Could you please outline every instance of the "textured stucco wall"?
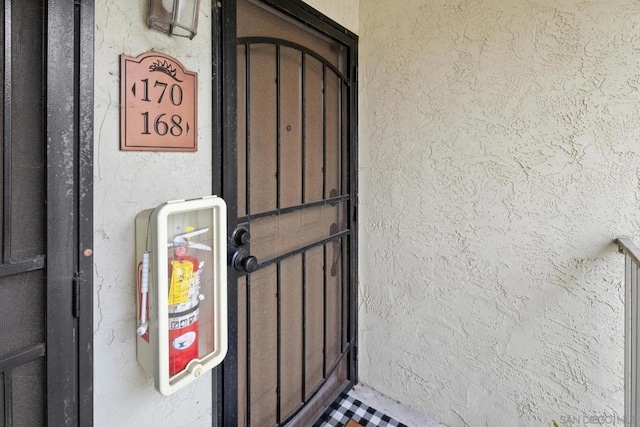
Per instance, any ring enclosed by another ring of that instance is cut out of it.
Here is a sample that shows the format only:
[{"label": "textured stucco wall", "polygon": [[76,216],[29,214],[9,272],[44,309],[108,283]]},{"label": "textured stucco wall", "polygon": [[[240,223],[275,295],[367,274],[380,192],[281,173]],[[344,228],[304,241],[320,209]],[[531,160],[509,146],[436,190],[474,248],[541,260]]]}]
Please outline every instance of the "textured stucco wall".
[{"label": "textured stucco wall", "polygon": [[[210,426],[212,410],[210,374],[170,398],[163,397],[154,390],[153,382],[137,363],[135,341],[135,296],[134,219],[138,213],[168,200],[200,197],[212,193],[211,146],[212,131],[209,119],[211,112],[211,0],[202,1],[199,19],[199,33],[194,39],[172,38],[146,28],[144,16],[148,2],[124,0],[96,1],[95,54],[95,237],[94,358],[95,426]],[[198,153],[148,153],[119,151],[119,54],[135,56],[150,50],[157,50],[176,57],[187,69],[199,72]]]},{"label": "textured stucco wall", "polygon": [[359,10],[360,0],[305,0],[305,2],[327,16],[351,31],[357,34],[359,30]]},{"label": "textured stucco wall", "polygon": [[640,7],[636,0],[587,1],[415,0],[396,2],[369,0],[360,3],[360,374],[363,382],[452,426],[548,425],[571,416],[623,414],[623,260],[611,242],[619,234],[640,237]]}]

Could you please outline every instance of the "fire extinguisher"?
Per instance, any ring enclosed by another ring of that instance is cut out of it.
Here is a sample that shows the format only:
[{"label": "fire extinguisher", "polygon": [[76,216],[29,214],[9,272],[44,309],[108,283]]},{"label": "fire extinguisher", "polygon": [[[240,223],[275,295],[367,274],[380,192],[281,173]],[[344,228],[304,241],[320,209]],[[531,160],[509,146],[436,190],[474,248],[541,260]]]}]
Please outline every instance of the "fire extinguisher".
[{"label": "fire extinguisher", "polygon": [[173,242],[169,243],[169,247],[173,249],[173,257],[168,260],[169,289],[168,302],[169,324],[169,363],[170,377],[185,369],[191,360],[198,358],[199,351],[198,328],[199,305],[202,298],[200,291],[200,277],[204,264],[195,257],[189,255],[189,249],[212,250],[209,246],[199,243],[192,242],[190,238],[208,232],[208,227],[194,231],[190,226],[187,233],[175,236]]}]

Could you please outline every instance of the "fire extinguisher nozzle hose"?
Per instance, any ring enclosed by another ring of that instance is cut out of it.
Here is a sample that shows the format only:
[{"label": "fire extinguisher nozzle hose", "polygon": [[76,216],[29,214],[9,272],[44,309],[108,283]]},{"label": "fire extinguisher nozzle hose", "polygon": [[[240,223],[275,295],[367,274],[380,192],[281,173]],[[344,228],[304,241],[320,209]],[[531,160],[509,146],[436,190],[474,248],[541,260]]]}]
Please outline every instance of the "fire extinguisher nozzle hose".
[{"label": "fire extinguisher nozzle hose", "polygon": [[149,266],[150,262],[149,257],[149,252],[145,251],[142,255],[141,275],[140,292],[141,296],[140,315],[140,321],[139,326],[137,329],[137,335],[141,336],[144,335],[148,328],[147,315],[147,300],[149,285]]},{"label": "fire extinguisher nozzle hose", "polygon": [[148,328],[148,323],[146,322],[142,322],[137,329],[137,335],[140,336],[144,335]]}]

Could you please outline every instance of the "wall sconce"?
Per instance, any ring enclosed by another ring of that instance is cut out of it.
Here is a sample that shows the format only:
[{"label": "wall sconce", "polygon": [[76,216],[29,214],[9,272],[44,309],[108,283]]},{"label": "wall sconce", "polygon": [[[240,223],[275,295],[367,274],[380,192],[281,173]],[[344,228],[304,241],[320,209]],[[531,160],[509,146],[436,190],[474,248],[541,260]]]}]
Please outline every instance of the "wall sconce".
[{"label": "wall sconce", "polygon": [[171,35],[193,38],[197,32],[197,23],[200,0],[149,0],[149,14],[147,20],[148,27],[165,33]]}]

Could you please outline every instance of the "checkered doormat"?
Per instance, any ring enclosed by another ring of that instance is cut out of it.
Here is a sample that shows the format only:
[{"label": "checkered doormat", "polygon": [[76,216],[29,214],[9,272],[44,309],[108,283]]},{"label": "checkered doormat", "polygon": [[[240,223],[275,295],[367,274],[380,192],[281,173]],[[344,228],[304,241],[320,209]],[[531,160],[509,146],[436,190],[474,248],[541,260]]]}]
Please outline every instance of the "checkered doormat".
[{"label": "checkered doormat", "polygon": [[353,426],[372,427],[409,427],[404,424],[397,421],[377,410],[370,407],[345,393],[342,393],[330,406],[320,418],[312,427],[349,427]]}]

